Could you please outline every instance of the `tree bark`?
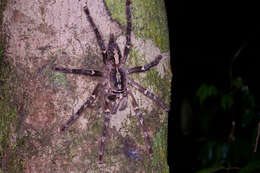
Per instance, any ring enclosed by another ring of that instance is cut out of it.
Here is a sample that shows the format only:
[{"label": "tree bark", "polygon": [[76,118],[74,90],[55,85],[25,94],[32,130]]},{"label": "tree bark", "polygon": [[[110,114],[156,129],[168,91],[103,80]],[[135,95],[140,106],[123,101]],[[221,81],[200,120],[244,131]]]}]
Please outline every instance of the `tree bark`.
[{"label": "tree bark", "polygon": [[[133,88],[132,90],[143,115],[154,153],[152,159],[148,155],[140,126],[129,97],[127,108],[123,111],[119,111],[111,117],[105,148],[103,165],[98,163],[98,148],[102,130],[104,118],[100,98],[89,108],[84,111],[81,116],[63,135],[59,133],[60,128],[84,103],[91,94],[99,78],[55,72],[51,70],[54,65],[69,68],[78,68],[103,69],[102,55],[97,42],[95,34],[83,10],[86,1],[47,0],[31,1],[18,0],[8,2],[4,14],[4,28],[7,40],[7,60],[13,69],[17,85],[14,90],[13,101],[17,106],[16,113],[17,121],[12,125],[11,145],[22,144],[13,149],[21,159],[23,163],[20,172],[69,172],[150,172],[169,172],[167,161],[167,134],[168,114],[154,102]],[[131,50],[125,66],[130,67],[144,65],[152,61],[160,54],[163,58],[157,66],[146,72],[131,75],[131,78],[161,98],[170,107],[171,72],[167,22],[163,0],[132,0],[131,7],[132,21]],[[113,33],[122,53],[126,40],[125,35],[126,29],[125,0],[86,0],[91,15],[99,30],[106,46],[108,43],[110,34]]]}]

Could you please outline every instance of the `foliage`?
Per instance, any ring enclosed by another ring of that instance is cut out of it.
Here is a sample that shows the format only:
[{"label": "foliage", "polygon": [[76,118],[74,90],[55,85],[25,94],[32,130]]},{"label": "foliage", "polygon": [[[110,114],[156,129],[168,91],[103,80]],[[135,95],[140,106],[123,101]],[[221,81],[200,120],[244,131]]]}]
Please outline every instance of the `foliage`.
[{"label": "foliage", "polygon": [[205,84],[202,84],[198,90],[196,95],[198,96],[200,100],[200,104],[201,104],[209,97],[216,96],[218,93],[218,91],[216,87],[214,86],[210,86],[204,83]]},{"label": "foliage", "polygon": [[[255,153],[253,151],[256,141],[257,124],[259,120],[259,116],[256,111],[255,106],[254,96],[250,92],[248,86],[244,85],[242,80],[243,79],[239,78],[232,81],[233,84],[232,89],[227,92],[217,88],[212,85],[202,84],[200,88],[198,89],[197,94],[202,109],[207,109],[206,105],[211,101],[217,108],[216,112],[230,116],[231,117],[223,117],[229,119],[230,119],[239,124],[237,124],[232,127],[230,122],[230,129],[236,130],[234,134],[232,134],[232,130],[230,130],[230,135],[226,134],[227,137],[231,135],[232,140],[227,138],[223,139],[212,139],[206,142],[206,143],[201,149],[199,157],[200,162],[202,167],[208,167],[198,172],[199,173],[210,172],[214,172],[226,165],[242,167],[248,165],[239,172],[252,172],[256,170],[259,170],[259,166],[255,166],[258,164],[254,164],[260,157],[259,152]],[[225,119],[222,120],[224,123]],[[251,132],[248,134],[246,133]]]},{"label": "foliage", "polygon": [[[200,103],[199,114],[206,114],[200,121],[207,125],[207,128],[213,124],[218,124],[213,127],[220,127],[213,130],[220,135],[216,137],[204,136],[200,143],[201,144],[198,159],[200,170],[196,173],[219,173],[220,171],[227,172],[227,170],[233,170],[230,172],[247,173],[255,173],[260,171],[260,154],[259,149],[254,153],[254,149],[257,144],[259,130],[257,125],[260,119],[259,114],[257,111],[257,107],[254,96],[251,92],[250,88],[245,83],[242,77],[234,77],[230,74],[230,85],[227,87],[218,87],[216,85],[209,85],[205,83],[202,83],[196,93],[196,100]],[[229,70],[232,70],[232,64]],[[200,126],[201,128],[205,128],[205,126]]]}]

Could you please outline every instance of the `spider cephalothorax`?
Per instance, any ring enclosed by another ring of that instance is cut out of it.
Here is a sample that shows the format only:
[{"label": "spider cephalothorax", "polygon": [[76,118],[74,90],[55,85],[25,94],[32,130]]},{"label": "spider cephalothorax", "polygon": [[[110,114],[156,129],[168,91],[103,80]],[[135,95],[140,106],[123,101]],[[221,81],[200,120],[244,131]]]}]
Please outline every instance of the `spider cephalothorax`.
[{"label": "spider cephalothorax", "polygon": [[152,150],[148,134],[144,124],[142,114],[136,101],[129,86],[131,86],[135,88],[162,107],[165,111],[169,110],[168,106],[158,97],[143,87],[139,84],[128,78],[128,75],[135,73],[144,72],[148,70],[152,67],[157,65],[162,58],[161,54],[157,56],[154,61],[143,66],[139,66],[131,68],[126,68],[125,65],[127,58],[129,54],[131,42],[131,27],[132,29],[130,6],[130,0],[126,0],[126,13],[127,19],[126,38],[126,42],[123,54],[121,54],[119,47],[115,41],[114,35],[110,34],[109,44],[106,48],[102,38],[89,12],[87,5],[84,7],[84,11],[91,26],[96,36],[99,47],[102,53],[103,59],[104,67],[102,71],[97,70],[85,69],[72,69],[57,67],[53,67],[53,70],[65,73],[79,74],[84,75],[91,76],[95,76],[101,78],[91,95],[75,114],[71,116],[69,120],[61,127],[61,132],[64,132],[74,121],[78,119],[82,112],[94,102],[98,96],[100,96],[105,116],[104,119],[104,125],[101,138],[99,150],[99,161],[102,162],[103,155],[106,136],[107,136],[107,129],[109,125],[110,119],[110,114],[116,114],[118,110],[120,111],[124,110],[127,106],[128,100],[128,96],[132,97],[131,98],[131,103],[139,121],[144,137],[147,149],[151,157],[152,155]]}]

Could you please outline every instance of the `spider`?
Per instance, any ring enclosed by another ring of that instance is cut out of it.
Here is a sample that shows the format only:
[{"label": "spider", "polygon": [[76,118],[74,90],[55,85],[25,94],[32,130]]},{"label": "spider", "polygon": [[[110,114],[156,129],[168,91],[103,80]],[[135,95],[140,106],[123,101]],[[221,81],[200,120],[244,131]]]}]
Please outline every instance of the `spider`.
[{"label": "spider", "polygon": [[122,55],[118,45],[115,41],[114,35],[110,34],[109,42],[107,47],[106,47],[99,31],[90,14],[87,3],[84,9],[87,19],[91,26],[95,34],[97,41],[99,47],[102,53],[104,66],[103,70],[83,69],[71,69],[53,66],[53,70],[56,71],[66,73],[76,74],[99,77],[100,79],[98,83],[95,87],[91,96],[87,100],[79,109],[75,114],[71,116],[67,122],[61,127],[60,132],[63,133],[67,129],[79,118],[83,111],[91,105],[95,101],[98,96],[100,96],[104,113],[104,123],[102,131],[102,135],[100,141],[98,156],[99,163],[102,163],[105,144],[107,134],[107,130],[109,126],[110,118],[111,114],[116,114],[118,110],[120,111],[124,110],[127,106],[128,100],[128,96],[132,97],[131,98],[131,103],[139,121],[143,134],[145,141],[146,147],[151,158],[153,153],[150,141],[149,136],[145,127],[144,121],[139,107],[129,86],[131,86],[135,88],[156,103],[166,111],[170,111],[169,110],[168,106],[158,97],[151,92],[146,89],[139,84],[128,77],[130,74],[135,73],[144,72],[157,65],[158,65],[163,56],[159,55],[151,62],[143,66],[139,66],[131,68],[126,68],[125,65],[131,46],[131,33],[132,27],[130,6],[131,2],[130,0],[126,0],[126,16],[127,20],[126,35],[126,42],[123,53]]}]

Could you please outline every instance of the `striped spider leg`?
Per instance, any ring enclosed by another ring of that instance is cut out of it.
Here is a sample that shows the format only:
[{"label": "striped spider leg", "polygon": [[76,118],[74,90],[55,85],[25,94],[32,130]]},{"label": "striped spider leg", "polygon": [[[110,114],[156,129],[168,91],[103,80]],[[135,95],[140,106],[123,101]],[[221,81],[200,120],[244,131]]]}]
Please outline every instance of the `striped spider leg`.
[{"label": "striped spider leg", "polygon": [[168,105],[167,105],[162,101],[163,100],[151,92],[146,89],[138,83],[130,79],[128,79],[128,84],[132,86],[138,90],[138,91],[142,93],[149,98],[155,102],[167,112],[169,111],[169,109]]},{"label": "striped spider leg", "polygon": [[105,89],[101,92],[104,92],[101,97],[103,105],[103,108],[105,116],[104,119],[104,123],[102,131],[102,136],[101,136],[99,149],[98,156],[99,163],[102,163],[103,159],[104,148],[105,146],[105,142],[107,135],[110,121],[111,109],[109,107],[109,103],[107,99],[109,94],[106,92],[109,90]]},{"label": "striped spider leg", "polygon": [[[145,125],[142,114],[136,101],[131,91],[129,91],[129,93],[132,99],[132,105],[133,107],[140,124],[143,134],[145,141],[146,147],[151,158],[153,153],[150,140]],[[146,89],[136,82],[130,79],[128,79],[128,84],[133,87],[137,89],[140,92],[155,102],[166,111],[168,112],[169,111],[169,107],[162,101],[163,100],[151,92]],[[132,73],[145,71],[155,64],[157,65],[159,62],[158,57],[159,57],[160,60],[161,58],[159,55],[156,59],[156,60],[144,66],[137,67],[131,68],[136,70],[134,71],[132,71]],[[147,67],[146,69],[142,69],[145,67]],[[158,60],[158,63],[157,62]]]},{"label": "striped spider leg", "polygon": [[92,94],[87,100],[74,115],[72,115],[66,123],[62,126],[60,130],[61,132],[62,133],[66,131],[80,116],[84,110],[90,106],[96,99],[98,96],[98,94],[100,90],[101,85],[102,84],[98,83],[92,93]]}]

